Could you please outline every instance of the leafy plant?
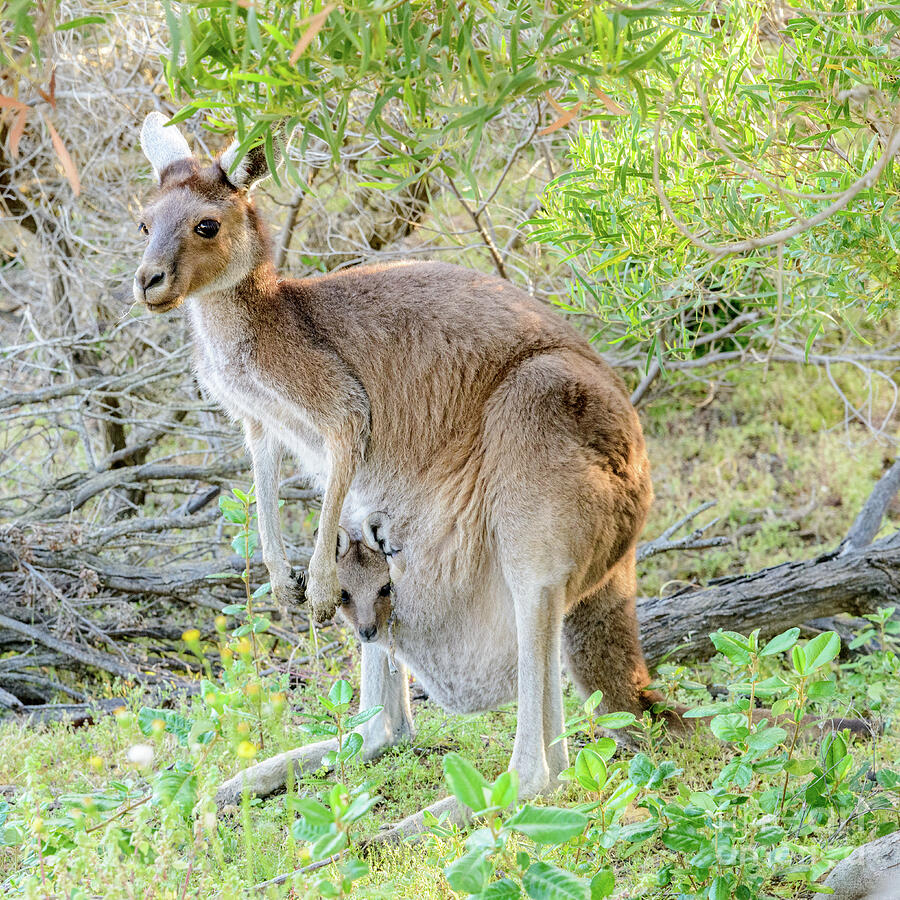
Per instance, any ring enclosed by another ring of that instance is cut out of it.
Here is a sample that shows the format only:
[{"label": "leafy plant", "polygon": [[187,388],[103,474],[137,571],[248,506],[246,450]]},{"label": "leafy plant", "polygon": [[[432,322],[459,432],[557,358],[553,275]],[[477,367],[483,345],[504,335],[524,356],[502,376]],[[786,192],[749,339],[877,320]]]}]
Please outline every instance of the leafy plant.
[{"label": "leafy plant", "polygon": [[[897,175],[891,160],[900,140],[893,124],[898,98],[897,63],[888,50],[900,24],[897,11],[886,7],[835,11],[831,3],[814,2],[776,14],[768,4],[738,1],[725,8],[688,4],[654,65],[641,77],[640,88],[607,70],[599,83],[619,111],[611,121],[589,125],[572,137],[570,167],[548,189],[531,238],[556,247],[576,273],[560,305],[597,323],[597,337],[642,352],[662,365],[683,359],[736,358],[749,348],[785,352],[800,361],[828,331],[853,330],[864,317],[878,318],[898,303],[896,272],[892,271],[897,243]],[[631,29],[641,22],[663,28],[670,10],[643,7],[628,14]]]}]

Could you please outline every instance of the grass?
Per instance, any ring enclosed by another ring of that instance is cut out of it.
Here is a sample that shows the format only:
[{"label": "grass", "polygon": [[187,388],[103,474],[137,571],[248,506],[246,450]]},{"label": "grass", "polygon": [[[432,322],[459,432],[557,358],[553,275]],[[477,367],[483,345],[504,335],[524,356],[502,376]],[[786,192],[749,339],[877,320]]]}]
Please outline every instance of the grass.
[{"label": "grass", "polygon": [[[718,499],[716,532],[733,538],[732,545],[715,550],[655,557],[641,568],[642,593],[666,592],[672,585],[758,568],[836,545],[886,464],[888,452],[859,426],[844,427],[844,406],[817,368],[781,368],[762,381],[756,372],[732,379],[706,407],[707,385],[650,404],[643,412],[651,459],[654,463],[657,500],[646,534],[650,537],[703,500]],[[189,825],[177,813],[146,802],[94,831],[74,830],[71,846],[60,846],[57,866],[48,840],[44,879],[37,859],[22,887],[24,897],[316,897],[319,873],[261,893],[247,888],[306,863],[309,855],[289,834],[294,815],[283,796],[250,803],[216,817],[212,800],[218,783],[248,763],[235,752],[240,721],[233,722],[232,741],[218,741],[208,750],[180,747],[172,734],[142,735],[136,721],[142,698],[132,691],[122,715],[101,717],[88,728],[57,725],[25,729],[13,720],[0,721],[0,784],[15,785],[9,819],[49,836],[72,811],[63,798],[120,786],[144,794],[148,772],[128,761],[128,750],[139,742],[153,746],[157,771],[179,758],[204,758],[197,767],[199,803]],[[451,749],[474,762],[488,779],[501,774],[509,758],[515,726],[514,706],[478,716],[450,716],[427,701],[415,704],[416,739],[370,766],[354,769],[353,776],[383,798],[363,832],[420,809],[443,793],[441,759]],[[372,874],[358,884],[358,896],[454,898],[442,871],[462,850],[462,836],[372,852]],[[889,764],[900,757],[895,677],[870,656],[836,669],[839,698],[861,711],[877,710],[889,730],[870,745],[855,745],[858,763]],[[342,674],[327,660],[306,669],[306,684],[291,694],[285,711],[265,716],[265,756],[306,741],[297,727],[339,674],[358,684],[356,664]],[[726,745],[698,736],[646,748],[653,761],[672,758],[683,772],[678,780],[701,791],[730,754]],[[618,897],[667,897],[654,880],[669,851],[652,842],[616,862]],[[26,859],[21,847],[0,845],[0,884],[20,869]],[[840,833],[839,842],[855,846],[871,837],[872,821],[850,820]],[[706,685],[726,679],[721,658],[689,669],[690,678]],[[105,812],[81,806],[91,828],[125,808],[120,804]],[[573,865],[575,852],[565,847],[548,854],[559,866]],[[834,823],[814,832],[808,841],[834,842]],[[576,802],[585,798],[571,785],[553,803]],[[199,698],[181,710],[196,717],[206,713]],[[884,530],[900,525],[897,507],[890,511]],[[565,699],[571,715],[579,701],[568,686]],[[780,896],[804,896],[800,887],[782,886]],[[878,814],[883,822],[900,816],[895,806]],[[682,694],[687,703],[708,702],[701,694]],[[297,786],[302,793],[316,790],[312,780]],[[350,638],[347,651],[356,659]]]}]

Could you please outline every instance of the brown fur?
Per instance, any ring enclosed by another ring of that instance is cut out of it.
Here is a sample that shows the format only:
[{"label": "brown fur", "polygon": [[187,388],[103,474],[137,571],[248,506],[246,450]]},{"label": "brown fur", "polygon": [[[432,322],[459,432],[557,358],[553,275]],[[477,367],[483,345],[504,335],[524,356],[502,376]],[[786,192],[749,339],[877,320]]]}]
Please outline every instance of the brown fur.
[{"label": "brown fur", "polygon": [[[407,541],[407,625],[460,636],[466,646],[435,663],[450,707],[491,706],[518,684],[520,723],[512,764],[521,770],[524,795],[542,790],[561,768],[566,752],[549,746],[563,724],[558,669],[562,642],[575,681],[586,694],[602,688],[610,707],[638,711],[646,707],[648,674],[638,642],[634,603],[634,547],[651,503],[652,489],[641,427],[622,382],[568,323],[511,283],[478,272],[435,262],[359,267],[309,279],[279,280],[272,266],[265,231],[246,192],[232,187],[220,168],[183,159],[163,168],[159,193],[144,213],[150,241],[136,279],[135,294],[157,312],[173,309],[190,296],[200,382],[245,427],[256,474],[263,551],[277,599],[291,601],[292,583],[277,524],[277,469],[282,447],[294,453],[325,494],[307,596],[316,618],[331,617],[341,597],[333,551],[341,514],[362,515],[375,508],[389,511],[398,534]],[[499,635],[495,660],[482,660],[473,643],[480,628]],[[197,236],[194,226],[205,217],[221,223],[214,239]],[[492,693],[490,667],[505,673]],[[165,276],[146,290],[154,272]]]}]

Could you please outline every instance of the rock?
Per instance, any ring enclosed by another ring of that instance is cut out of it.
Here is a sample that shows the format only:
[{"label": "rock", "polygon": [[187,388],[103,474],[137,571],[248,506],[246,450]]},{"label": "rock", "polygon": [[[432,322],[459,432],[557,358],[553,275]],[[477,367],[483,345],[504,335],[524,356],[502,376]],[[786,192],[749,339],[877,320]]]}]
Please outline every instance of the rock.
[{"label": "rock", "polygon": [[861,846],[834,868],[825,881],[825,885],[834,889],[832,900],[900,900],[900,832],[895,832]]}]

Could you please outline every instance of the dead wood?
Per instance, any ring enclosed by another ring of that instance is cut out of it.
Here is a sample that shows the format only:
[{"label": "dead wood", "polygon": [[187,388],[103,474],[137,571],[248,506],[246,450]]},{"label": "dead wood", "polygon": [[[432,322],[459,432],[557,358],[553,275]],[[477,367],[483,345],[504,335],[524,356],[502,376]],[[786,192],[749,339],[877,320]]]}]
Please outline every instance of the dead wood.
[{"label": "dead wood", "polygon": [[758,627],[765,638],[812,619],[846,613],[858,616],[873,612],[880,606],[897,603],[900,598],[900,532],[847,554],[838,550],[810,559],[773,566],[752,574],[717,580],[705,589],[680,591],[669,596],[642,599],[638,604],[642,643],[649,663],[654,664],[665,658],[673,660],[709,657],[714,649],[707,635],[719,628],[746,633]]}]

